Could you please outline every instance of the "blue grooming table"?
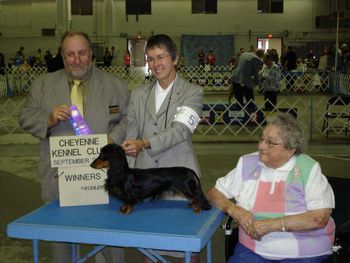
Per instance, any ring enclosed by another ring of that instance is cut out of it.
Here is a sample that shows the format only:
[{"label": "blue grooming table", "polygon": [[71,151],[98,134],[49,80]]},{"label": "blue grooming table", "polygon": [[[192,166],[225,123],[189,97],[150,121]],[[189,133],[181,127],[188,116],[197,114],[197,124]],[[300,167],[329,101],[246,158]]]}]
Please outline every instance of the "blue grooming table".
[{"label": "blue grooming table", "polygon": [[[136,248],[154,262],[158,259],[162,262],[168,262],[154,250],[168,250],[185,252],[185,262],[190,263],[191,252],[200,252],[207,244],[207,262],[211,262],[211,238],[225,215],[214,206],[210,211],[203,211],[198,214],[194,214],[191,209],[187,207],[187,201],[178,201],[162,200],[155,202],[145,202],[135,206],[133,212],[129,215],[122,215],[118,213],[121,202],[112,199],[108,205],[97,205],[66,207],[60,207],[58,201],[54,201],[8,224],[7,233],[9,237],[33,240],[34,263],[39,263],[38,248],[38,240],[72,243],[73,258],[74,262],[84,262],[89,257],[95,254],[106,246],[130,247]],[[76,244],[99,244],[90,252],[79,259],[76,258]]]}]

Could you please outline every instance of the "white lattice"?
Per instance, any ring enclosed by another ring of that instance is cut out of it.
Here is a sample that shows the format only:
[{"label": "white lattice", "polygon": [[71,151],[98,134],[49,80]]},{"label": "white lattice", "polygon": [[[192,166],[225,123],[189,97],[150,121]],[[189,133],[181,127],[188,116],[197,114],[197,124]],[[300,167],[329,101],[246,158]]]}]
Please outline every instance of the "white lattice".
[{"label": "white lattice", "polygon": [[[229,66],[218,66],[214,67],[209,70],[203,67],[195,66],[183,66],[177,71],[180,75],[189,81],[202,87],[204,91],[208,93],[227,92],[230,86],[230,81],[232,76],[233,68]],[[324,92],[329,89],[329,73],[305,72],[282,72],[281,86],[280,90],[284,92],[296,93],[311,92],[309,93]],[[16,68],[8,70],[4,80],[3,76],[0,83],[0,96],[8,96],[19,95],[28,91],[33,80],[39,75],[46,72],[46,68]],[[150,80],[152,76],[146,67],[131,67],[126,71],[123,66],[102,67],[100,69],[119,76],[127,82],[130,90]],[[341,83],[345,82],[342,79]]]},{"label": "white lattice", "polygon": [[[229,104],[223,102],[221,98],[217,99],[214,94],[226,94],[229,88],[232,71],[232,67],[216,67],[211,70],[207,70],[202,67],[181,67],[178,71],[183,77],[192,82],[201,85],[205,93],[204,102],[205,100],[203,119],[195,132],[196,135],[213,135],[217,136],[240,135],[256,136],[265,127],[264,119],[270,112],[264,111],[263,95],[257,94],[252,108],[246,105],[240,109],[235,103]],[[328,120],[327,127],[324,123],[326,112],[330,112],[335,105],[329,105],[329,96],[324,92],[331,90],[335,84],[343,84],[349,80],[349,76],[342,76],[341,80],[335,81],[335,75],[325,73],[319,74],[314,72],[298,73],[283,73],[283,78],[281,82],[281,91],[287,91],[287,84],[291,91],[281,93],[278,97],[278,102],[275,110],[289,111],[295,114],[307,127],[311,135],[327,135],[331,132],[336,135],[348,136],[346,132],[349,127],[349,121],[343,118],[344,114],[349,114],[349,104],[340,105],[339,116]],[[46,72],[46,68],[34,68],[25,70],[15,69],[7,73],[6,77],[0,76],[0,127],[0,134],[24,132],[18,127],[18,115],[19,109],[23,103],[27,92],[34,78],[41,74]],[[123,66],[106,68],[102,67],[102,70],[115,74],[126,80],[130,90],[152,79],[148,72],[143,68],[130,68],[127,72]],[[320,78],[315,82],[315,75]]]}]

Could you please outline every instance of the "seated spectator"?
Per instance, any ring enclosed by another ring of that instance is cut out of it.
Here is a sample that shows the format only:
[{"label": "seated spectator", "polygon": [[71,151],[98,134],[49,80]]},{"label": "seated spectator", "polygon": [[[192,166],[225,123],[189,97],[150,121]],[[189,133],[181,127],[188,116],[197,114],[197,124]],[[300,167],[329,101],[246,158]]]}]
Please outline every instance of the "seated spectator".
[{"label": "seated spectator", "polygon": [[258,152],[245,155],[240,158],[236,167],[224,177],[218,179],[214,188],[209,190],[208,197],[211,202],[237,221],[239,229],[239,241],[228,263],[255,262],[276,262],[280,263],[293,262],[317,263],[321,262],[331,254],[334,239],[335,225],[333,220],[330,216],[335,204],[333,191],[322,171],[319,163],[304,153],[307,140],[302,126],[293,116],[287,113],[270,114],[262,135],[259,139]]},{"label": "seated spectator", "polygon": [[296,62],[297,66],[296,71],[299,72],[305,72],[307,69],[307,67],[302,58],[298,58]]}]

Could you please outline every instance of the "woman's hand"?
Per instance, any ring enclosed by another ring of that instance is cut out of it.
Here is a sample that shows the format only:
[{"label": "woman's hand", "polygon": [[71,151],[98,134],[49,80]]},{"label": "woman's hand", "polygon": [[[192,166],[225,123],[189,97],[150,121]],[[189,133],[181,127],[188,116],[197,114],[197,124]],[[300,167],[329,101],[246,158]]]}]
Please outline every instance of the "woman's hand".
[{"label": "woman's hand", "polygon": [[144,149],[144,142],[141,140],[125,140],[121,145],[124,150],[126,154],[127,155],[132,157],[136,157],[138,153]]},{"label": "woman's hand", "polygon": [[249,211],[237,205],[233,202],[225,197],[223,193],[222,193],[214,187],[208,191],[207,196],[209,201],[217,207],[219,208],[233,218],[246,233],[252,238],[254,238],[255,229],[254,224],[254,214]]},{"label": "woman's hand", "polygon": [[[276,222],[273,222],[277,220],[272,220],[266,219],[268,220],[256,220],[254,223],[255,234],[254,232],[253,237],[253,238],[257,240],[261,240],[262,237],[267,234],[273,231],[273,228],[278,229],[279,227],[279,220]],[[275,226],[276,224],[277,223],[277,226]]]},{"label": "woman's hand", "polygon": [[248,235],[252,238],[255,238],[254,235],[256,231],[255,230],[255,226],[254,222],[255,222],[253,213],[239,206],[235,205],[232,215],[231,215],[246,233]]}]

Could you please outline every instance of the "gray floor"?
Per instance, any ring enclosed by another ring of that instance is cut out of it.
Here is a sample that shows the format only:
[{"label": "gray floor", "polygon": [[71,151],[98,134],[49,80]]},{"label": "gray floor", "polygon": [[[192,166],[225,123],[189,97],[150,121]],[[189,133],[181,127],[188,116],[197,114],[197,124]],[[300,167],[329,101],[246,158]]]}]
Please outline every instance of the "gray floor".
[{"label": "gray floor", "polygon": [[[32,249],[31,242],[17,239],[11,239],[6,236],[6,225],[11,221],[27,213],[41,205],[40,192],[40,187],[37,181],[38,147],[37,141],[28,135],[8,135],[0,137],[0,224],[1,228],[0,237],[0,263],[17,263],[32,262]],[[243,143],[236,137],[233,142],[205,142],[195,141],[195,147],[202,171],[202,184],[205,191],[214,185],[217,178],[224,175],[235,166],[236,161],[240,155],[254,151],[256,148],[256,143]],[[350,155],[349,138],[342,140],[331,140],[333,139],[314,141],[310,143],[307,153],[316,159],[320,161],[324,174],[335,177],[350,178]],[[218,229],[213,238],[213,263],[224,263],[224,235],[222,231]],[[40,262],[46,263],[50,261],[50,257],[51,253],[47,242],[40,242]],[[142,257],[137,251],[130,249],[126,249],[126,263],[142,262]],[[205,252],[201,252],[201,262],[205,262]]]}]

